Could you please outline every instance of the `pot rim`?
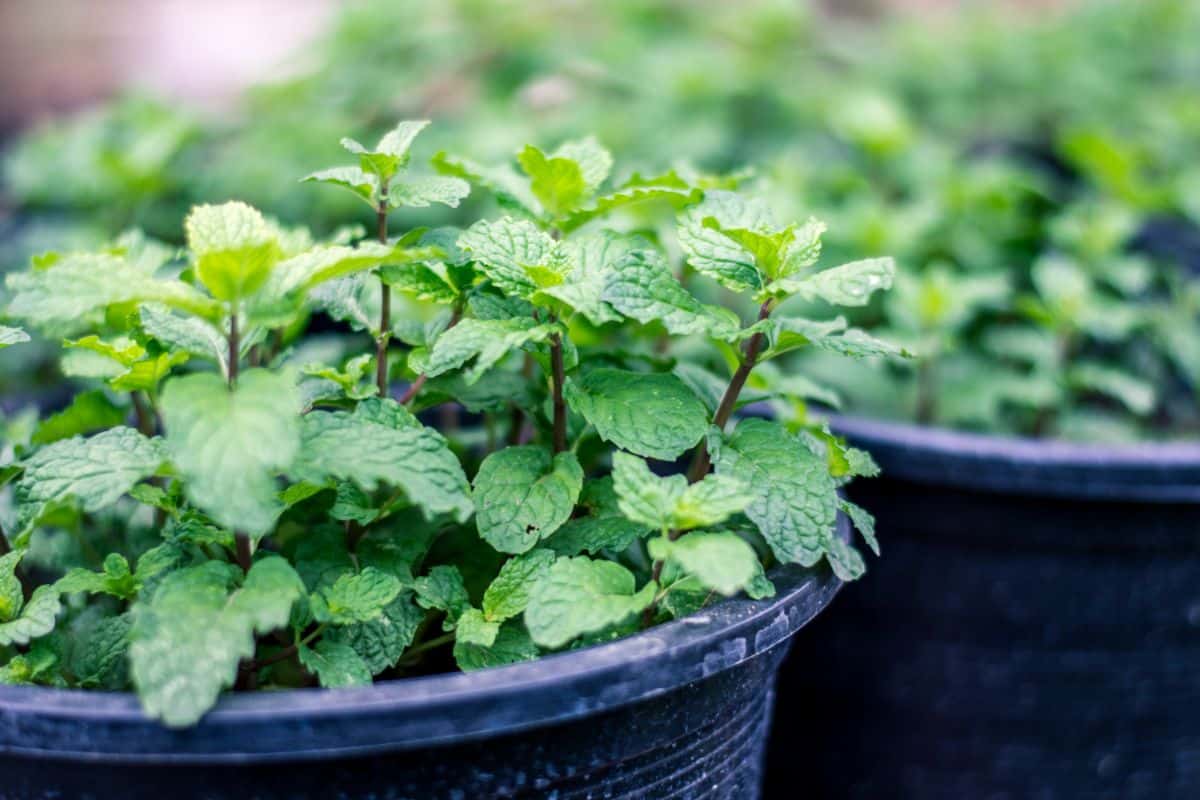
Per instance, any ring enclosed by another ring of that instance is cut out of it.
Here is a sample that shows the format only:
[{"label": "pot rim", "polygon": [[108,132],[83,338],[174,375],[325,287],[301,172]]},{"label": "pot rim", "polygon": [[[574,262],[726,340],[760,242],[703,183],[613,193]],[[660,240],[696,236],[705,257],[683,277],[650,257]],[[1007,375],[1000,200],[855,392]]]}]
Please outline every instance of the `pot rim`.
[{"label": "pot rim", "polygon": [[[843,584],[822,565],[811,570],[788,564],[770,571],[778,593],[758,602],[739,595],[698,613],[610,642],[517,664],[476,671],[416,677],[336,690],[313,688],[223,695],[214,709],[192,728],[171,729],[145,716],[134,694],[19,686],[0,686],[0,754],[73,760],[133,763],[239,763],[332,758],[467,742],[592,716],[665,693],[738,666],[783,643],[827,606]],[[840,515],[838,535],[848,536],[848,521]]]},{"label": "pot rim", "polygon": [[1009,494],[1030,494],[1042,496],[1123,501],[1200,503],[1200,441],[1148,442],[1115,445],[984,434],[855,415],[829,415],[830,429],[871,452],[886,475],[926,484],[937,484]]}]

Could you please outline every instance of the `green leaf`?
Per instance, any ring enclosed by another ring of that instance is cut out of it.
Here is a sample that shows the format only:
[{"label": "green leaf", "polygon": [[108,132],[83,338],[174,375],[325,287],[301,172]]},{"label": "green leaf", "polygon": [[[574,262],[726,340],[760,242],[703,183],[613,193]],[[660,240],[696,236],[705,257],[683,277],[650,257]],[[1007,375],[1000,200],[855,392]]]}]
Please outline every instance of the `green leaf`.
[{"label": "green leaf", "polygon": [[84,349],[101,355],[123,366],[128,367],[145,358],[146,352],[144,348],[127,338],[122,337],[112,341],[105,341],[94,335],[89,335],[76,340],[65,339],[61,345],[67,349]]},{"label": "green leaf", "polygon": [[1154,385],[1122,370],[1093,362],[1085,362],[1072,365],[1067,374],[1067,381],[1078,389],[1095,392],[1112,398],[1123,404],[1131,412],[1139,416],[1151,415],[1158,403],[1157,391]]},{"label": "green leaf", "polygon": [[275,231],[266,222],[260,212],[241,202],[233,201],[218,205],[201,205],[193,208],[184,222],[188,246],[193,256],[197,277],[217,299],[236,303],[251,295],[266,282],[281,252]]},{"label": "green leaf", "polygon": [[321,484],[329,477],[352,481],[365,491],[374,491],[381,483],[403,488],[411,501],[422,508],[428,516],[447,513],[464,522],[473,511],[467,479],[458,460],[441,434],[420,424],[408,411],[394,401],[372,398],[361,402],[353,412],[314,411],[303,418],[302,445],[292,473],[299,479]]},{"label": "green leaf", "polygon": [[73,568],[53,585],[60,594],[69,594],[79,592],[107,594],[122,599],[131,599],[137,594],[139,587],[137,580],[131,572],[127,560],[119,554],[113,553],[105,558],[102,572],[94,572],[81,568]]},{"label": "green leaf", "polygon": [[751,489],[740,480],[726,475],[710,474],[697,483],[689,485],[687,479],[681,475],[662,477],[654,474],[643,460],[626,453],[617,452],[613,456],[613,477],[620,510],[631,521],[658,531],[685,530],[716,524],[745,509],[755,499]]},{"label": "green leaf", "polygon": [[315,182],[326,183],[347,189],[370,205],[374,206],[379,184],[378,176],[366,172],[358,166],[332,168],[311,173],[300,181],[305,182]]},{"label": "green leaf", "polygon": [[473,384],[507,354],[530,344],[543,342],[560,329],[557,325],[540,323],[532,318],[517,318],[502,320],[484,320],[470,318],[462,320],[437,338],[426,359],[413,365],[429,377],[435,377],[460,368],[469,362],[473,362],[471,367],[464,372],[464,381],[468,386]]},{"label": "green leaf", "polygon": [[36,505],[75,497],[85,512],[96,512],[113,504],[139,481],[156,473],[168,458],[161,439],[148,439],[131,428],[117,427],[88,438],[76,437],[55,442],[40,449],[22,463],[26,470],[17,484],[17,495],[22,504]]},{"label": "green leaf", "polygon": [[125,372],[111,379],[108,384],[115,390],[132,392],[136,391],[155,392],[160,382],[171,372],[172,368],[187,361],[189,356],[185,353],[179,352],[173,354],[163,353],[153,358],[140,361],[134,364]]},{"label": "green leaf", "polygon": [[38,445],[48,444],[75,436],[121,425],[126,417],[126,409],[114,405],[102,391],[94,390],[77,394],[67,408],[42,420],[33,433],[31,443]]},{"label": "green leaf", "polygon": [[0,646],[23,645],[53,630],[58,615],[62,608],[60,594],[51,586],[42,585],[36,588],[28,601],[23,607],[19,616],[0,625]]},{"label": "green leaf", "polygon": [[493,643],[486,647],[457,639],[454,646],[454,656],[460,669],[467,672],[491,667],[507,665],[536,659],[540,652],[523,625],[516,621],[511,621],[501,625]]},{"label": "green leaf", "polygon": [[454,303],[460,299],[460,289],[448,275],[445,265],[440,263],[432,264],[414,262],[400,266],[385,266],[380,270],[381,279],[394,289],[405,293],[420,301],[436,303],[446,305]]},{"label": "green leaf", "polygon": [[5,284],[13,296],[6,311],[13,318],[26,320],[47,330],[80,329],[99,312],[111,306],[130,303],[153,302],[210,319],[218,319],[222,313],[221,305],[181,280],[156,279],[118,256],[77,254],[66,256],[43,268],[8,274]]},{"label": "green leaf", "polygon": [[606,231],[578,237],[561,243],[562,256],[570,266],[570,271],[561,283],[544,287],[532,297],[533,302],[545,306],[548,298],[564,305],[569,309],[581,313],[595,326],[618,321],[622,318],[603,297],[605,289],[623,260],[631,251],[633,244],[628,238]]},{"label": "green leaf", "polygon": [[847,500],[841,499],[838,506],[849,518],[868,546],[876,556],[880,556],[880,548],[876,537],[874,516],[861,507]]},{"label": "green leaf", "polygon": [[341,643],[322,639],[313,647],[301,646],[298,651],[299,661],[304,668],[317,676],[320,685],[324,688],[339,688],[370,685],[372,681],[372,673],[365,662],[351,646]]},{"label": "green leaf", "polygon": [[22,584],[16,573],[16,568],[24,554],[21,550],[11,551],[0,557],[0,623],[7,623],[18,616],[24,604],[24,596]]},{"label": "green leaf", "polygon": [[491,647],[495,642],[500,630],[500,622],[488,621],[480,610],[473,608],[469,608],[459,617],[456,628],[456,642],[460,641],[467,645],[474,645],[486,648]]},{"label": "green leaf", "polygon": [[415,585],[417,604],[424,608],[442,611],[447,614],[446,629],[453,629],[455,621],[470,607],[470,599],[464,584],[462,575],[457,567],[449,565],[439,565],[430,570],[428,574],[417,579]]},{"label": "green leaf", "polygon": [[413,592],[403,590],[392,602],[385,606],[379,616],[369,621],[337,627],[330,630],[323,636],[323,641],[334,642],[348,646],[363,660],[372,675],[376,675],[396,665],[404,652],[412,642],[419,627],[425,616],[425,612],[415,604]]},{"label": "green leaf", "polygon": [[706,334],[719,338],[726,338],[741,326],[736,315],[725,309],[703,304],[687,291],[672,274],[664,256],[658,250],[640,249],[629,252],[605,274],[605,283],[600,298],[617,311],[642,323],[659,322],[671,333],[677,335]]},{"label": "green leaf", "polygon": [[582,487],[583,472],[574,453],[566,452],[552,456],[545,448],[529,445],[506,448],[493,453],[484,459],[474,480],[476,520],[480,535],[498,551],[510,553],[524,553],[551,534],[570,518]]},{"label": "green leaf", "polygon": [[538,548],[524,555],[508,559],[483,595],[482,613],[485,620],[501,622],[521,614],[528,605],[531,589],[544,575],[555,560],[554,551]]},{"label": "green leaf", "polygon": [[561,221],[560,228],[565,232],[569,232],[593,220],[607,215],[616,210],[647,201],[665,202],[677,209],[700,202],[703,198],[702,190],[691,187],[673,171],[663,175],[646,178],[636,174],[620,187],[593,200],[590,206],[571,213]]},{"label": "green leaf", "polygon": [[530,188],[541,204],[552,217],[559,217],[579,207],[587,197],[588,189],[580,165],[570,158],[548,156],[533,145],[527,145],[518,155],[517,159],[525,173],[530,177]]},{"label": "green leaf", "polygon": [[458,246],[477,263],[481,271],[505,293],[516,297],[529,298],[540,288],[560,283],[569,268],[557,242],[531,222],[506,217],[496,221],[480,220],[466,230],[458,240]]},{"label": "green leaf", "polygon": [[341,144],[348,151],[359,156],[361,170],[378,176],[383,185],[389,183],[398,171],[408,163],[411,144],[420,133],[430,124],[428,120],[406,120],[400,122],[381,138],[374,148],[368,149],[353,139],[343,138]]},{"label": "green leaf", "polygon": [[125,689],[128,681],[128,656],[129,636],[132,625],[131,615],[127,614],[103,618],[80,634],[71,633],[78,636],[77,644],[70,648],[68,663],[70,671],[75,675],[80,686],[111,691]]},{"label": "green leaf", "polygon": [[161,404],[167,443],[173,460],[182,475],[188,499],[223,526],[259,537],[270,530],[282,508],[277,496],[276,477],[290,468],[300,449],[299,393],[291,376],[254,368],[243,373],[233,391],[216,375],[204,373],[171,379],[164,387]]},{"label": "green leaf", "polygon": [[8,326],[0,325],[0,349],[24,342],[28,342],[31,338],[22,329]]},{"label": "green leaf", "polygon": [[142,328],[149,335],[173,351],[180,351],[217,362],[223,375],[228,373],[227,359],[228,349],[226,336],[223,331],[202,320],[179,316],[160,306],[148,304],[142,306],[139,311]]},{"label": "green leaf", "polygon": [[892,258],[874,258],[849,263],[819,272],[810,276],[798,279],[784,278],[768,286],[768,292],[789,295],[796,294],[807,300],[820,299],[831,304],[845,306],[865,306],[875,291],[890,289],[895,275],[895,264]]},{"label": "green leaf", "polygon": [[838,501],[836,488],[825,461],[817,456],[779,424],[759,419],[743,419],[723,442],[716,435],[709,441],[718,474],[726,474],[740,479],[752,489],[755,499],[744,512],[757,525],[779,562],[813,566],[832,546]]},{"label": "green leaf", "polygon": [[457,208],[462,200],[470,194],[470,183],[457,177],[420,176],[406,179],[390,186],[388,199],[391,207],[427,207],[435,203],[453,208]]},{"label": "green leaf", "polygon": [[295,291],[304,292],[322,283],[377,268],[386,264],[402,264],[436,258],[441,252],[433,248],[393,246],[372,242],[364,242],[356,247],[340,246],[328,246],[314,248],[279,263],[275,268],[276,281],[272,288],[274,293],[283,294]]},{"label": "green leaf", "polygon": [[731,596],[750,587],[761,572],[761,566],[754,550],[747,542],[735,534],[727,532],[696,532],[672,541],[665,537],[652,540],[648,543],[649,553],[653,559],[676,563],[684,572],[696,578],[705,588],[726,596]]},{"label": "green leaf", "polygon": [[168,574],[149,600],[135,603],[129,650],[132,678],[146,713],[172,727],[192,726],[215,702],[221,690],[234,684],[240,660],[254,656],[256,636],[286,626],[294,603],[303,595],[303,585],[293,569],[280,557],[267,557],[253,564],[240,588],[233,588],[240,571],[233,565],[212,561]]},{"label": "green leaf", "polygon": [[634,574],[618,563],[581,557],[561,557],[549,568],[543,578],[533,586],[525,614],[526,625],[533,640],[537,645],[551,649],[558,649],[585,634],[597,632],[622,622],[649,606],[658,587],[652,582],[637,592]]},{"label": "green leaf", "polygon": [[679,242],[689,263],[700,272],[712,278],[733,291],[757,290],[762,288],[764,282],[753,254],[736,241],[723,233],[724,229],[761,231],[770,229],[771,223],[770,213],[763,201],[757,198],[748,199],[731,192],[710,190],[702,203],[689,209],[681,218],[678,233]]},{"label": "green leaf", "polygon": [[540,216],[542,212],[541,206],[531,190],[527,179],[521,175],[509,164],[494,166],[483,165],[468,159],[441,152],[434,156],[432,163],[436,170],[443,174],[465,179],[493,193],[501,205],[534,217]]},{"label": "green leaf", "polygon": [[330,586],[321,588],[310,597],[310,607],[316,621],[337,626],[376,620],[383,612],[384,608],[394,601],[404,587],[395,576],[371,567],[365,567],[359,574],[343,574]]},{"label": "green leaf", "polygon": [[565,394],[572,408],[589,422],[603,439],[639,455],[662,460],[674,460],[704,437],[708,424],[708,414],[702,402],[675,375],[638,373],[608,368],[594,369],[581,379],[568,381]]}]

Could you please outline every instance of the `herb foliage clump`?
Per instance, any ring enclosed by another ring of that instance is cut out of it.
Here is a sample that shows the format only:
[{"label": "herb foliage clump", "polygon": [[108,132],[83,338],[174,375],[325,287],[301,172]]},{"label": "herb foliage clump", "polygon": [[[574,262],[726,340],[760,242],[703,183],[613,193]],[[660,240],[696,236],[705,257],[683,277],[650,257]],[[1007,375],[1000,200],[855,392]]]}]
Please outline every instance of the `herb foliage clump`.
[{"label": "herb foliage clump", "polygon": [[[891,260],[872,259],[819,270],[821,222],[777,222],[763,200],[735,192],[736,178],[674,172],[612,180],[612,156],[592,138],[569,142],[551,151],[526,146],[513,164],[489,165],[442,153],[427,172],[412,169],[411,147],[426,123],[406,120],[371,146],[342,141],[356,161],[305,178],[352,193],[370,207],[374,234],[350,228],[321,241],[237,201],[194,207],[183,222],[187,245],[181,253],[131,232],[100,251],[49,253],[7,279],[9,320],[63,340],[62,370],[87,388],[59,413],[10,417],[0,458],[4,555],[0,556],[0,681],[136,691],[147,713],[175,727],[193,724],[230,688],[344,687],[446,667],[474,670],[608,639],[693,612],[723,595],[772,596],[767,569],[776,564],[828,565],[845,580],[863,573],[863,557],[834,531],[840,508],[877,553],[870,515],[838,497],[840,485],[877,468],[806,412],[820,388],[774,367],[775,358],[802,348],[853,357],[906,355],[838,319],[821,322],[778,312],[790,296],[833,306],[860,306],[894,281]],[[473,185],[495,196],[507,213],[458,228],[389,230],[405,208],[460,203]],[[0,330],[0,344],[20,346],[27,335],[13,325]],[[758,313],[745,319],[716,298],[750,302]],[[770,405],[773,418],[736,413],[750,402]]]}]

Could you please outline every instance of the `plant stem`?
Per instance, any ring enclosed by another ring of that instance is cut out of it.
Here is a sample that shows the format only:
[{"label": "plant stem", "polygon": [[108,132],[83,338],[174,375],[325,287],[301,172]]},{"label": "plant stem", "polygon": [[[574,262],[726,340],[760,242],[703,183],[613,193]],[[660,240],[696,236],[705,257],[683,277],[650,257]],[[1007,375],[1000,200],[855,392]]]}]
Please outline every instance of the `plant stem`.
[{"label": "plant stem", "polygon": [[228,382],[231,389],[236,385],[239,372],[239,358],[240,348],[238,318],[237,311],[233,310],[230,317],[230,326],[228,338]]},{"label": "plant stem", "polygon": [[[407,404],[415,398],[427,381],[428,376],[422,372],[413,382],[400,397],[398,401],[401,404]],[[462,310],[460,305],[456,304],[453,308],[451,317],[445,330],[453,328],[461,319],[462,315]]]},{"label": "plant stem", "polygon": [[236,559],[239,565],[247,573],[251,569],[253,552],[250,537],[241,532],[235,532]]},{"label": "plant stem", "polygon": [[567,417],[563,389],[565,379],[563,357],[563,349],[561,335],[556,333],[550,337],[550,349],[552,373],[553,413],[553,448],[555,453],[565,452],[568,448],[567,439]]},{"label": "plant stem", "polygon": [[300,647],[308,644],[325,630],[326,624],[320,624],[311,632],[299,641],[288,646],[268,657],[251,661],[247,668],[254,671],[284,660],[296,654]]},{"label": "plant stem", "polygon": [[[379,396],[383,398],[388,396],[388,351],[390,339],[391,311],[391,294],[390,287],[380,275],[381,301],[379,332],[376,342],[376,380]],[[387,222],[388,208],[387,189],[386,185],[381,188],[381,194],[377,207],[377,235],[380,243],[386,245],[388,240]]]},{"label": "plant stem", "polygon": [[412,657],[444,645],[454,641],[455,634],[450,632],[413,646],[402,656],[399,663],[404,663],[412,660]]},{"label": "plant stem", "polygon": [[[713,425],[723,430],[735,410],[737,401],[744,386],[760,355],[765,336],[761,331],[752,335],[746,345],[741,362],[732,377],[721,400],[713,419]],[[691,466],[687,474],[689,483],[699,482],[709,471],[712,464],[705,440],[701,440],[695,452]],[[771,301],[767,300],[760,308],[757,320],[761,322],[769,317],[771,310]]]},{"label": "plant stem", "polygon": [[917,386],[916,419],[919,424],[929,424],[933,422],[936,412],[936,398],[934,388],[934,380],[933,365],[930,360],[922,359],[917,367]]},{"label": "plant stem", "polygon": [[155,433],[156,429],[156,422],[154,413],[152,409],[148,404],[144,393],[140,391],[135,391],[131,394],[136,416],[139,432],[148,437],[152,437]]},{"label": "plant stem", "polygon": [[[757,363],[765,338],[763,332],[757,332],[747,341],[741,361],[722,397],[713,419],[713,425],[722,431],[735,410],[738,399],[750,374]],[[688,483],[697,483],[707,475],[711,467],[711,461],[706,442],[703,438],[698,445],[687,475]],[[643,628],[652,625],[658,604],[657,599],[643,611],[641,621]],[[769,317],[773,301],[767,300],[761,306],[756,320],[760,323]],[[651,578],[656,583],[661,577],[665,562],[657,560],[653,563]],[[684,532],[673,530],[668,532],[668,539],[677,540]]]},{"label": "plant stem", "polygon": [[0,524],[0,557],[8,554],[12,552],[12,550],[5,533],[2,524]]}]

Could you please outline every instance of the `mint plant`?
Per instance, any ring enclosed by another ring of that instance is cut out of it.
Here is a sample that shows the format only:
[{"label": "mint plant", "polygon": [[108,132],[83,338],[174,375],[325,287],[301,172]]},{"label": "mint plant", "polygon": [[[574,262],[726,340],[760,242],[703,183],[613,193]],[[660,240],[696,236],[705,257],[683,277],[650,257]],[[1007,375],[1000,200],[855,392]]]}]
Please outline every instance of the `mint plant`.
[{"label": "mint plant", "polygon": [[[894,281],[891,260],[873,259],[817,270],[822,223],[778,224],[763,200],[693,183],[675,172],[611,182],[612,156],[592,138],[568,143],[549,153],[527,146],[513,165],[487,166],[441,153],[433,163],[450,176],[408,179],[409,146],[425,122],[403,122],[371,149],[345,141],[360,163],[309,177],[348,188],[372,207],[377,235],[362,243],[285,228],[241,202],[197,206],[184,221],[187,248],[179,253],[133,233],[96,252],[49,253],[9,278],[6,316],[63,341],[62,368],[85,387],[62,412],[8,423],[0,457],[0,681],[136,691],[147,713],[174,727],[193,724],[229,689],[354,686],[457,664],[470,671],[606,640],[691,613],[722,596],[772,596],[771,567],[826,563],[844,580],[863,573],[863,557],[834,530],[841,509],[878,553],[870,514],[840,498],[838,487],[877,468],[805,411],[812,388],[774,368],[774,359],[802,348],[856,357],[906,354],[837,318],[820,322],[780,311],[790,297],[831,306],[860,306]],[[468,179],[495,195],[510,215],[453,228],[387,233],[387,217],[397,206],[459,202]],[[693,273],[681,282],[660,237],[620,230],[635,206],[641,220],[678,218],[675,247]],[[389,340],[404,339],[405,395],[390,397]],[[698,298],[721,290],[743,296],[759,308],[753,319]],[[334,344],[305,330],[315,312],[346,323]],[[773,403],[775,418],[736,415],[746,402]],[[4,342],[21,345],[24,333],[5,327]],[[360,352],[364,329],[374,345]]]}]

